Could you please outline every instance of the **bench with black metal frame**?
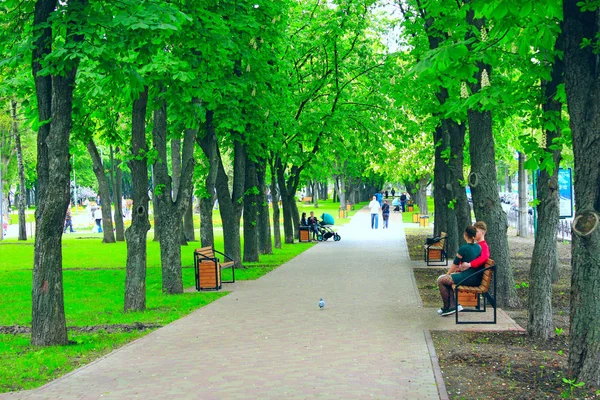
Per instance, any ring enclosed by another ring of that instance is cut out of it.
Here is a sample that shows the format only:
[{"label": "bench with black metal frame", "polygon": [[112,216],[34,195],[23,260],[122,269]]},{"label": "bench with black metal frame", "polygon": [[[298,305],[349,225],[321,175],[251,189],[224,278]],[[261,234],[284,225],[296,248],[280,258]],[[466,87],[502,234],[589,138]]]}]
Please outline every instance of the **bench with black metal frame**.
[{"label": "bench with black metal frame", "polygon": [[428,266],[448,266],[447,245],[447,236],[445,232],[441,232],[441,236],[433,238],[429,238],[424,246],[424,259]]},{"label": "bench with black metal frame", "polygon": [[[464,307],[462,311],[455,313],[455,318],[456,324],[497,324],[496,280],[494,276],[495,264],[493,260],[489,259],[486,262],[485,267],[478,271],[474,274],[460,282],[454,285],[455,301],[458,306],[459,291],[470,294],[475,294],[477,297],[477,304],[474,309]],[[493,321],[459,321],[459,314],[465,312],[486,312],[486,306],[488,302],[493,308]],[[483,275],[479,286],[463,286],[463,282],[479,274]],[[493,294],[490,294],[490,287],[493,280]],[[482,296],[483,298],[483,306],[482,308],[481,301]]]},{"label": "bench with black metal frame", "polygon": [[[213,246],[202,247],[194,251],[194,258],[195,278],[196,290],[217,290],[221,289],[223,283],[235,283],[235,261],[229,256],[219,251],[215,250]],[[214,288],[201,288],[200,283],[200,263],[207,262],[214,263],[216,280]],[[232,272],[232,280],[228,281],[221,281],[221,269],[231,268]],[[224,260],[230,260],[225,262],[220,262],[219,258],[215,256],[215,253],[222,256]]]}]

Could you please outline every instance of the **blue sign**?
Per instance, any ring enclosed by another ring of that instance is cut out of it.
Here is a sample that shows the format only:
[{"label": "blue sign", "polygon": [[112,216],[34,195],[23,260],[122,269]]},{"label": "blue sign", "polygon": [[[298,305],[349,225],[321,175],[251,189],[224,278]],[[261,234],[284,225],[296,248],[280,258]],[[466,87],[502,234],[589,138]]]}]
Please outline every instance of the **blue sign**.
[{"label": "blue sign", "polygon": [[571,168],[566,169],[560,168],[558,174],[559,200],[559,204],[560,218],[569,218],[573,217],[573,194],[572,173]]}]

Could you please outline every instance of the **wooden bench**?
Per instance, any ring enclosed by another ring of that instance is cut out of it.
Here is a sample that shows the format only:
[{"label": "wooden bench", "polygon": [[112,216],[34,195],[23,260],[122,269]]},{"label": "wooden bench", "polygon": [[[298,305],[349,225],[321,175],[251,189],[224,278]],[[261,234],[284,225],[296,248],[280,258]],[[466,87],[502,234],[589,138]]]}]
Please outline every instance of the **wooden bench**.
[{"label": "wooden bench", "polygon": [[[209,246],[194,250],[194,258],[195,278],[196,290],[220,290],[222,286],[222,283],[235,283],[235,263],[233,259],[221,252],[214,250],[213,246]],[[232,268],[232,281],[222,281],[221,276],[221,270],[228,268]],[[215,254],[222,256],[225,262],[221,262]]]},{"label": "wooden bench", "polygon": [[308,204],[312,203],[313,199],[312,197],[303,197],[302,200],[303,203]]},{"label": "wooden bench", "polygon": [[424,245],[424,259],[428,266],[447,266],[448,264],[447,249],[446,245],[447,240],[447,236],[445,232],[441,232],[441,234],[439,237],[431,239],[431,243]]},{"label": "wooden bench", "polygon": [[[473,275],[465,280],[480,274],[483,275],[479,286],[464,286],[461,281],[454,286],[456,304],[461,304],[463,308],[462,312],[486,312],[486,306],[488,302],[493,308],[493,320],[479,321],[459,321],[459,312],[456,313],[456,324],[497,324],[496,289],[496,279],[494,279],[495,264],[492,259],[488,259],[483,269],[482,268]],[[493,282],[493,292],[489,293]],[[483,296],[483,308],[481,305],[481,299]]]}]

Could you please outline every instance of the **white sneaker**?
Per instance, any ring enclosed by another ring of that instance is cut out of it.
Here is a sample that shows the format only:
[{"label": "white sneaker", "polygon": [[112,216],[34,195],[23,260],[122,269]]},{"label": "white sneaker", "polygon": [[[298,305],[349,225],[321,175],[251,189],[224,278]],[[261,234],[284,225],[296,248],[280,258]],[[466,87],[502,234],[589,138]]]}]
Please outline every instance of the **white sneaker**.
[{"label": "white sneaker", "polygon": [[[458,313],[459,312],[463,310],[463,307],[459,304],[457,308]],[[442,308],[441,307],[440,309],[437,310],[437,312],[440,316],[443,312]]]}]

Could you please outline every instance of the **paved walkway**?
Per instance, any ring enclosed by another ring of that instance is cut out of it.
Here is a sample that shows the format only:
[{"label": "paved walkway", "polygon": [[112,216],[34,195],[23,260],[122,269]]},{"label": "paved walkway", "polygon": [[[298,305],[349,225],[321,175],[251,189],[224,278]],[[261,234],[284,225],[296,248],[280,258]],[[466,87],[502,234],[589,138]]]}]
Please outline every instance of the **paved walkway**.
[{"label": "paved walkway", "polygon": [[[445,389],[438,390],[427,339],[429,329],[454,329],[454,319],[438,317],[433,309],[422,309],[414,281],[399,216],[392,215],[390,230],[370,230],[368,211],[364,210],[357,213],[350,223],[341,229],[342,241],[320,243],[257,281],[236,283],[231,294],[101,359],[35,391],[8,394],[1,398],[119,399],[129,398],[250,399],[315,399],[438,399],[445,396]],[[326,301],[325,310],[319,310],[318,302],[321,297]]]}]

